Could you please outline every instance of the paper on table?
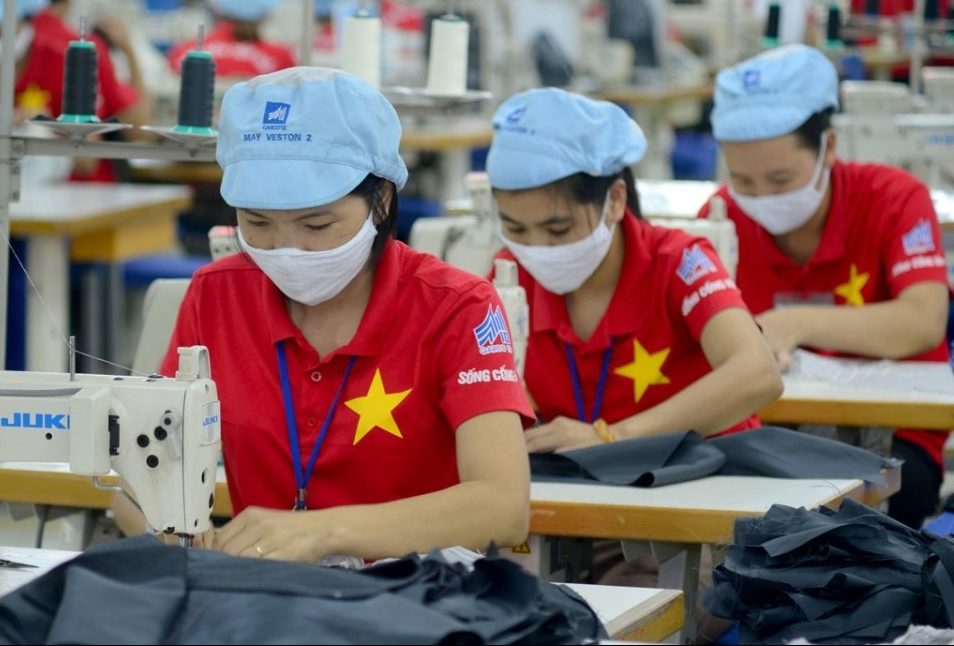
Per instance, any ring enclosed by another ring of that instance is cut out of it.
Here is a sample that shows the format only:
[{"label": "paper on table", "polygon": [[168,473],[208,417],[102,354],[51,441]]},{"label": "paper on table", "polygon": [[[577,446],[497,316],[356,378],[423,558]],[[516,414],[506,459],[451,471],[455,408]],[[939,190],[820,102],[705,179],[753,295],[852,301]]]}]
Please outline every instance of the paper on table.
[{"label": "paper on table", "polygon": [[902,362],[886,360],[847,359],[826,357],[800,349],[793,353],[786,379],[811,380],[833,385],[857,388],[873,388],[897,391],[954,394],[954,374],[947,362]]}]

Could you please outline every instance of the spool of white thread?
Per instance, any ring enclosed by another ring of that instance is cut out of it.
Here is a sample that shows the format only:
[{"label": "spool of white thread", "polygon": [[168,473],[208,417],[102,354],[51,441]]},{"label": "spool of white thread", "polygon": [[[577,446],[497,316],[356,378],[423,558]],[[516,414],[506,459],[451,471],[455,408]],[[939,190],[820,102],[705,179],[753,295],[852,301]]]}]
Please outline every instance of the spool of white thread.
[{"label": "spool of white thread", "polygon": [[365,12],[360,12],[346,19],[342,36],[342,69],[361,78],[374,88],[380,88],[381,66],[381,20]]},{"label": "spool of white thread", "polygon": [[427,89],[430,94],[452,96],[465,94],[467,86],[469,23],[458,16],[447,14],[432,21],[428,70]]}]

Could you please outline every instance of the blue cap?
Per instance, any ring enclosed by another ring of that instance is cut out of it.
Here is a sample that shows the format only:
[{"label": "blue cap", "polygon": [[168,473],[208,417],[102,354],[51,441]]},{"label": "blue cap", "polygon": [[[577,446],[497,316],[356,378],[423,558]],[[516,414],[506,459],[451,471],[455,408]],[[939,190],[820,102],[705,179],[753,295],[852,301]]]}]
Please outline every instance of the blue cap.
[{"label": "blue cap", "polygon": [[838,107],[838,80],[835,68],[826,56],[817,49],[800,44],[793,44],[774,49],[723,70],[717,75],[713,110],[711,116],[714,138],[720,141],[746,141],[775,138],[792,133],[812,115],[825,109]]},{"label": "blue cap", "polygon": [[225,17],[242,21],[258,21],[280,4],[281,0],[213,0],[213,7],[215,11]]},{"label": "blue cap", "polygon": [[391,181],[400,189],[406,183],[408,172],[398,150],[401,137],[401,126],[395,109],[382,94],[357,77],[334,69],[314,67],[293,67],[234,84],[225,94],[220,112],[216,159],[224,171],[220,190],[225,202],[234,207],[269,209],[296,209],[326,204],[348,195],[369,173]]},{"label": "blue cap", "polygon": [[595,176],[613,175],[640,160],[646,149],[646,139],[638,125],[617,105],[604,101],[598,101],[555,88],[545,88],[526,91],[512,96],[498,108],[493,118],[494,135],[487,161],[487,170],[490,183],[496,189],[519,190],[539,187],[580,172]]}]

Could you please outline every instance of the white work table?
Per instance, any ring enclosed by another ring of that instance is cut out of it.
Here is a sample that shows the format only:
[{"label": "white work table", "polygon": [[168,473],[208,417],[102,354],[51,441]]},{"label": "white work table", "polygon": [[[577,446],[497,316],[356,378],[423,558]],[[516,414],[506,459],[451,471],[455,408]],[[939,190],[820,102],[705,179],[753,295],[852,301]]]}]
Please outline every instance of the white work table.
[{"label": "white work table", "polygon": [[784,392],[781,398],[760,411],[760,417],[764,423],[790,423],[892,428],[900,427],[929,429],[946,432],[954,427],[954,374],[948,364],[937,362],[903,362],[831,359],[799,351],[794,356],[808,358],[811,363],[784,376]]},{"label": "white work table", "polygon": [[[27,239],[26,268],[50,310],[49,315],[33,290],[28,288],[26,311],[26,369],[61,372],[67,369],[67,350],[60,332],[69,336],[69,261],[105,263],[110,268],[109,295],[111,317],[104,326],[112,331],[106,338],[118,348],[122,324],[122,281],[116,263],[141,255],[168,250],[175,241],[175,217],[191,203],[191,191],[188,187],[90,183],[55,183],[24,186],[20,201],[10,205],[10,235]],[[97,351],[88,340],[80,350]],[[87,291],[93,302],[100,295]]]},{"label": "white work table", "polygon": [[[679,591],[647,588],[630,588],[575,584],[566,584],[586,600],[597,614],[612,639],[640,639],[646,641],[661,640],[679,631],[683,624],[682,595]],[[8,547],[0,547],[0,558],[15,562],[36,565],[36,568],[16,569],[0,567],[0,595],[4,595],[23,585],[59,564],[76,556],[79,552],[55,550]]]}]

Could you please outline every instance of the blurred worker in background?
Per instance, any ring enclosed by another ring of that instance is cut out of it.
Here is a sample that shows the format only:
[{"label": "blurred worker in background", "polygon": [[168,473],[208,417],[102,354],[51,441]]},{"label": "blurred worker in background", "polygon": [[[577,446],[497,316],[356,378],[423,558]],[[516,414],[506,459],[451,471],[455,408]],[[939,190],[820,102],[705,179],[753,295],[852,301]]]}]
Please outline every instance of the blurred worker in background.
[{"label": "blurred worker in background", "polygon": [[[212,30],[204,36],[203,49],[209,52],[216,63],[216,76],[248,77],[268,73],[295,66],[295,58],[291,49],[284,44],[266,41],[261,36],[260,29],[265,18],[279,4],[280,0],[212,0],[211,5],[215,20]],[[197,42],[194,38],[178,44],[169,53],[169,62],[175,72],[180,72],[183,60],[189,51],[195,49]]]}]

